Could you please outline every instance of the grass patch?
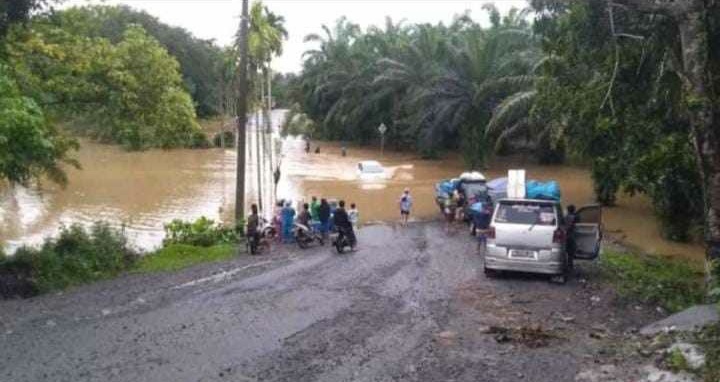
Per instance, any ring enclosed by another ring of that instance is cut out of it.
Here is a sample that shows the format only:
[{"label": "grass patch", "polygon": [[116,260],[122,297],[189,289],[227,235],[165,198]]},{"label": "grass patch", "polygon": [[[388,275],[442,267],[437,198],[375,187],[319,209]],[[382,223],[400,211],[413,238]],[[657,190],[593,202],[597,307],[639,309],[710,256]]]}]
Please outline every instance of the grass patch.
[{"label": "grass patch", "polygon": [[691,371],[689,366],[688,362],[680,349],[674,349],[667,357],[666,361],[669,369],[675,372]]},{"label": "grass patch", "polygon": [[706,382],[715,382],[720,381],[720,324],[716,323],[708,326],[698,333],[697,337],[695,342],[702,347],[706,357],[706,362],[703,374],[704,380]]},{"label": "grass patch", "polygon": [[658,257],[610,251],[605,251],[600,262],[605,278],[615,284],[619,293],[624,297],[638,299],[646,303],[656,304],[671,312],[678,311],[703,301],[704,295],[704,286],[702,274],[690,264],[678,260]]},{"label": "grass patch", "polygon": [[170,244],[153,253],[143,257],[138,261],[134,270],[141,273],[174,271],[200,263],[221,261],[234,257],[236,253],[236,246],[228,244],[222,244],[205,247],[201,247],[185,244]]}]

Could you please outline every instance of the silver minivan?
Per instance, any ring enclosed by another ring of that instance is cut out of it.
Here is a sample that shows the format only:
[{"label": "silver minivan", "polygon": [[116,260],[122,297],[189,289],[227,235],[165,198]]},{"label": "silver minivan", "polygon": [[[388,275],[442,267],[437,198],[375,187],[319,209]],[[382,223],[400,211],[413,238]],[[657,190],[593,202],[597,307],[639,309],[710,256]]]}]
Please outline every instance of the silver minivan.
[{"label": "silver minivan", "polygon": [[576,249],[573,257],[566,251],[567,237],[562,205],[558,201],[526,199],[501,199],[496,204],[488,233],[485,251],[484,267],[486,275],[492,275],[498,271],[513,271],[548,274],[552,275],[554,281],[564,283],[575,259],[595,259],[600,251],[602,235],[602,211],[600,206],[594,205],[580,208],[576,211],[577,219],[572,233]]}]

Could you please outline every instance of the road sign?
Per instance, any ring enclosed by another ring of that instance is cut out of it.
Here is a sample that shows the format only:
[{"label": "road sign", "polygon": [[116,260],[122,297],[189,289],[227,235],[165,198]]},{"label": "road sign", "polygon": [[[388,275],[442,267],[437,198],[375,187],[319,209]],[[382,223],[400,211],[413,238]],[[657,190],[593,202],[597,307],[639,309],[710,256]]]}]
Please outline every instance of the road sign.
[{"label": "road sign", "polygon": [[383,123],[382,122],[378,128],[378,132],[379,131],[381,135],[384,135],[387,130],[387,128],[385,124]]}]

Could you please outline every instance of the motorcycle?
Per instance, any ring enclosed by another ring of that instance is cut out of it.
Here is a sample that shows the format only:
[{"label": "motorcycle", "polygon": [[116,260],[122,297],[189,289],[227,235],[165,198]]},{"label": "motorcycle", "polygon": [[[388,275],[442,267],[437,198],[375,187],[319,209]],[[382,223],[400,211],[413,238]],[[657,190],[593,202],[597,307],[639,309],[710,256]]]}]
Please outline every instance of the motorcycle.
[{"label": "motorcycle", "polygon": [[278,233],[275,227],[271,223],[264,219],[261,219],[261,227],[258,228],[258,235],[248,235],[246,243],[247,243],[248,251],[250,254],[255,255],[260,251],[261,247],[265,249],[269,249],[271,241],[277,238]]},{"label": "motorcycle", "polygon": [[335,247],[338,253],[343,254],[346,248],[352,248],[350,241],[346,233],[345,234],[345,229],[338,228],[335,236],[332,243]]},{"label": "motorcycle", "polygon": [[300,248],[303,249],[308,248],[309,245],[317,241],[320,245],[324,245],[324,240],[322,236],[318,233],[307,226],[299,223],[294,223],[293,231],[293,235],[295,240]]}]

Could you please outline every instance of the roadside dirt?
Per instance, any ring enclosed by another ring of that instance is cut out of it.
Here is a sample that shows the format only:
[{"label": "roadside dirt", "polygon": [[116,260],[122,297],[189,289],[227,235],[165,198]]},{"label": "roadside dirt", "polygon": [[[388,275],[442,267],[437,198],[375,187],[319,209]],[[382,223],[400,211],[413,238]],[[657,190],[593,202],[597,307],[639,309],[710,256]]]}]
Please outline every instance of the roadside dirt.
[{"label": "roadside dirt", "polygon": [[574,381],[578,372],[601,364],[629,370],[644,360],[628,334],[659,316],[652,307],[624,304],[600,278],[596,264],[580,262],[568,285],[551,284],[546,277],[516,274],[489,279],[482,273],[482,260],[467,232],[458,228],[448,233],[440,223],[416,223],[407,227],[369,226],[359,232],[360,251],[339,256],[326,246],[300,251],[292,247],[277,247],[268,255],[239,258],[226,263],[201,265],[181,272],[155,275],[132,275],[55,294],[24,300],[0,301],[0,380],[10,381],[406,381]]}]

